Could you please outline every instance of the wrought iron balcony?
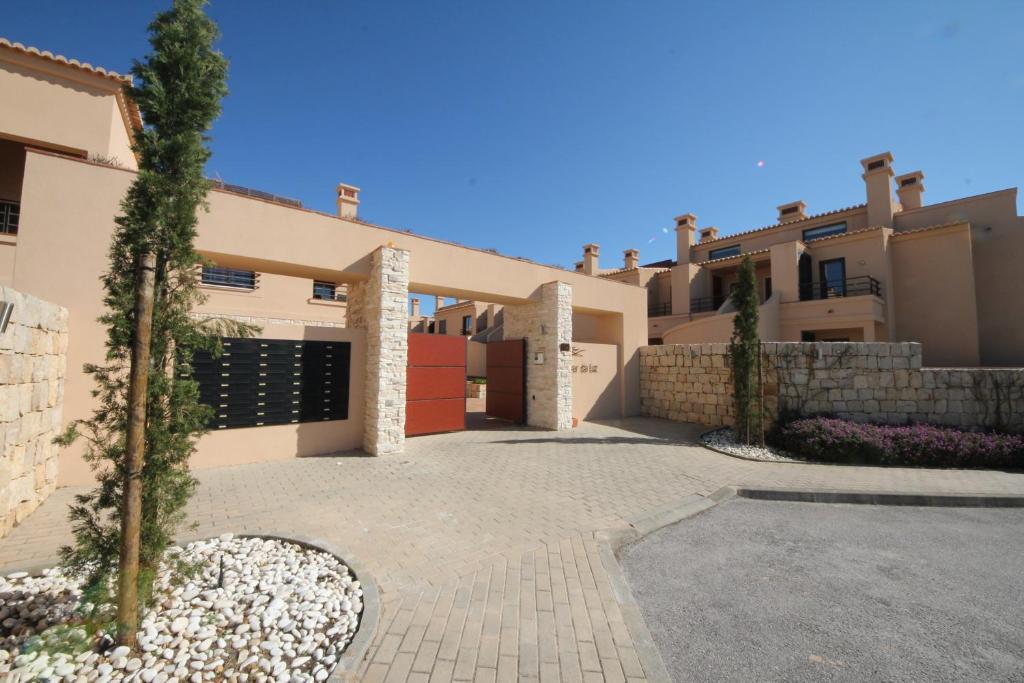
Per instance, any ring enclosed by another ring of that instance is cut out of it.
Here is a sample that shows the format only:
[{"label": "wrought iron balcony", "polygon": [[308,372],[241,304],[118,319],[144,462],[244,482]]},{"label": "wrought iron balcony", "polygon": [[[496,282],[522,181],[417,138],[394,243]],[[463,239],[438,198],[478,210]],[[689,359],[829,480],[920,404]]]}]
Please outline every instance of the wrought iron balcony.
[{"label": "wrought iron balcony", "polygon": [[826,299],[831,298],[870,295],[881,297],[882,295],[880,282],[871,276],[861,276],[840,280],[828,280],[816,282],[808,282],[799,284],[799,297],[801,301]]},{"label": "wrought iron balcony", "polygon": [[652,304],[648,306],[648,317],[658,317],[671,315],[671,303],[666,303]]},{"label": "wrought iron balcony", "polygon": [[690,313],[714,312],[725,302],[725,297],[703,297],[701,298],[692,298],[690,302]]}]

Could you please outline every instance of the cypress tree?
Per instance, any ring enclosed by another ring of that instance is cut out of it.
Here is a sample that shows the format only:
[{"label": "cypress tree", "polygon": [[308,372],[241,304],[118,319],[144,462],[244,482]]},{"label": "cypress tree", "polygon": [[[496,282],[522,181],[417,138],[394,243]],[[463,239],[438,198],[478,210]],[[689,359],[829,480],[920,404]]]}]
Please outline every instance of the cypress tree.
[{"label": "cypress tree", "polygon": [[[174,0],[170,10],[158,14],[149,27],[152,51],[144,61],[133,64],[134,84],[126,89],[143,113],[144,128],[136,133],[133,145],[139,164],[138,173],[122,201],[109,252],[109,269],[103,277],[105,312],[98,320],[107,327],[105,362],[84,366],[97,383],[93,393],[98,403],[91,418],[71,424],[60,441],[67,445],[81,436],[86,440],[86,458],[97,474],[98,488],[77,498],[70,511],[75,543],[61,552],[66,566],[87,576],[86,590],[97,596],[107,595],[115,577],[122,581],[118,586],[118,636],[121,642],[133,646],[137,629],[139,604],[145,604],[162,557],[184,515],[184,508],[196,485],[187,465],[197,436],[204,431],[212,409],[200,403],[190,364],[193,352],[200,348],[219,353],[219,337],[251,335],[251,328],[225,320],[197,320],[190,312],[204,299],[197,287],[198,255],[194,248],[198,209],[203,208],[210,185],[202,173],[209,156],[207,132],[221,111],[220,102],[226,93],[227,60],[212,47],[220,32],[204,11],[205,0]],[[125,520],[133,489],[137,494],[135,519]],[[117,569],[131,566],[135,554],[136,580]],[[134,426],[139,440],[135,452],[128,438]],[[130,386],[141,391],[129,400]]]},{"label": "cypress tree", "polygon": [[759,387],[758,362],[760,351],[760,342],[758,334],[758,300],[754,266],[748,254],[743,259],[739,271],[739,280],[731,295],[731,302],[736,311],[728,352],[732,373],[735,407],[735,431],[738,439],[750,445],[753,434],[761,431],[760,416],[757,405]]}]

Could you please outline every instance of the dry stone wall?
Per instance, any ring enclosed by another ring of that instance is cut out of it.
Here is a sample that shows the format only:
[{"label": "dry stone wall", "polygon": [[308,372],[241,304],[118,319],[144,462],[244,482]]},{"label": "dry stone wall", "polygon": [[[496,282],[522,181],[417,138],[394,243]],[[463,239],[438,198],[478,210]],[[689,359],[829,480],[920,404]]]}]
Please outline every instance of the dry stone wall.
[{"label": "dry stone wall", "polygon": [[406,403],[406,370],[408,354],[408,311],[409,251],[381,246],[372,256],[370,276],[367,281],[350,290],[350,322],[353,327],[364,326],[367,336],[366,406],[364,436],[364,451],[376,455],[401,451],[404,446]]},{"label": "dry stone wall", "polygon": [[[831,414],[857,421],[893,424],[928,423],[975,429],[997,428],[1012,431],[1024,431],[1024,368],[922,368],[921,345],[914,343],[778,343],[763,343],[764,400],[766,419],[771,422],[783,411],[804,415]],[[641,349],[641,409],[643,414],[715,426],[732,425],[734,414],[732,388],[726,344],[656,345]]]},{"label": "dry stone wall", "polygon": [[[571,352],[572,330],[572,291],[570,285],[558,281],[542,285],[540,299],[531,303],[504,307],[503,335],[505,339],[525,338],[527,349],[527,424],[557,431],[572,428],[572,359]],[[536,353],[543,353],[543,363],[536,362]]]},{"label": "dry stone wall", "polygon": [[68,341],[66,309],[0,285],[0,300],[15,304],[7,331],[0,334],[0,536],[4,535],[40,505],[56,488],[58,469],[58,448],[52,441],[61,429],[63,396]]}]

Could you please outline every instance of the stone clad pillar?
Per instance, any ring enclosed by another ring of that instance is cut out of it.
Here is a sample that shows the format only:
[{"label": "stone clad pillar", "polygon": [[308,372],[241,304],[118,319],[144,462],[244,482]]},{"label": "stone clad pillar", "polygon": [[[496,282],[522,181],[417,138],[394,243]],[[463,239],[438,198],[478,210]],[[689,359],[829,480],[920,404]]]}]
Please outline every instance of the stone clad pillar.
[{"label": "stone clad pillar", "polygon": [[406,398],[406,371],[408,352],[408,311],[409,251],[381,246],[371,256],[371,269],[369,279],[350,288],[350,326],[365,328],[367,342],[365,391],[364,450],[372,456],[402,451],[404,445]]},{"label": "stone clad pillar", "polygon": [[[567,430],[572,428],[572,380],[571,376],[572,308],[572,291],[570,285],[560,282],[551,282],[540,286],[534,301],[525,304],[504,306],[504,339],[526,339],[527,421],[529,425],[555,430]],[[562,345],[567,345],[569,350],[563,350]]]}]

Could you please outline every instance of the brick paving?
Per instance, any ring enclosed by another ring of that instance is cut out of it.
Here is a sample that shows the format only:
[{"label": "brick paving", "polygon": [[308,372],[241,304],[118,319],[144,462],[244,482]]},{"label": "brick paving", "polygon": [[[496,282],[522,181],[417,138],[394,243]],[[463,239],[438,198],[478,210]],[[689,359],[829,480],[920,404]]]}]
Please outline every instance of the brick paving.
[{"label": "brick paving", "polygon": [[[404,453],[374,458],[357,455],[325,456],[228,467],[197,472],[201,485],[189,508],[195,535],[259,531],[322,538],[358,558],[380,585],[383,610],[380,626],[359,676],[365,681],[639,681],[648,679],[607,568],[602,563],[596,532],[627,529],[630,523],[691,495],[708,495],[726,484],[925,493],[1024,494],[1023,474],[988,471],[891,469],[749,462],[711,452],[695,444],[702,427],[642,417],[598,424],[585,423],[572,432],[561,433],[488,425],[489,429],[409,439]],[[59,489],[38,511],[0,542],[0,571],[39,564],[56,556],[56,549],[70,538],[64,510],[77,489]]]}]

